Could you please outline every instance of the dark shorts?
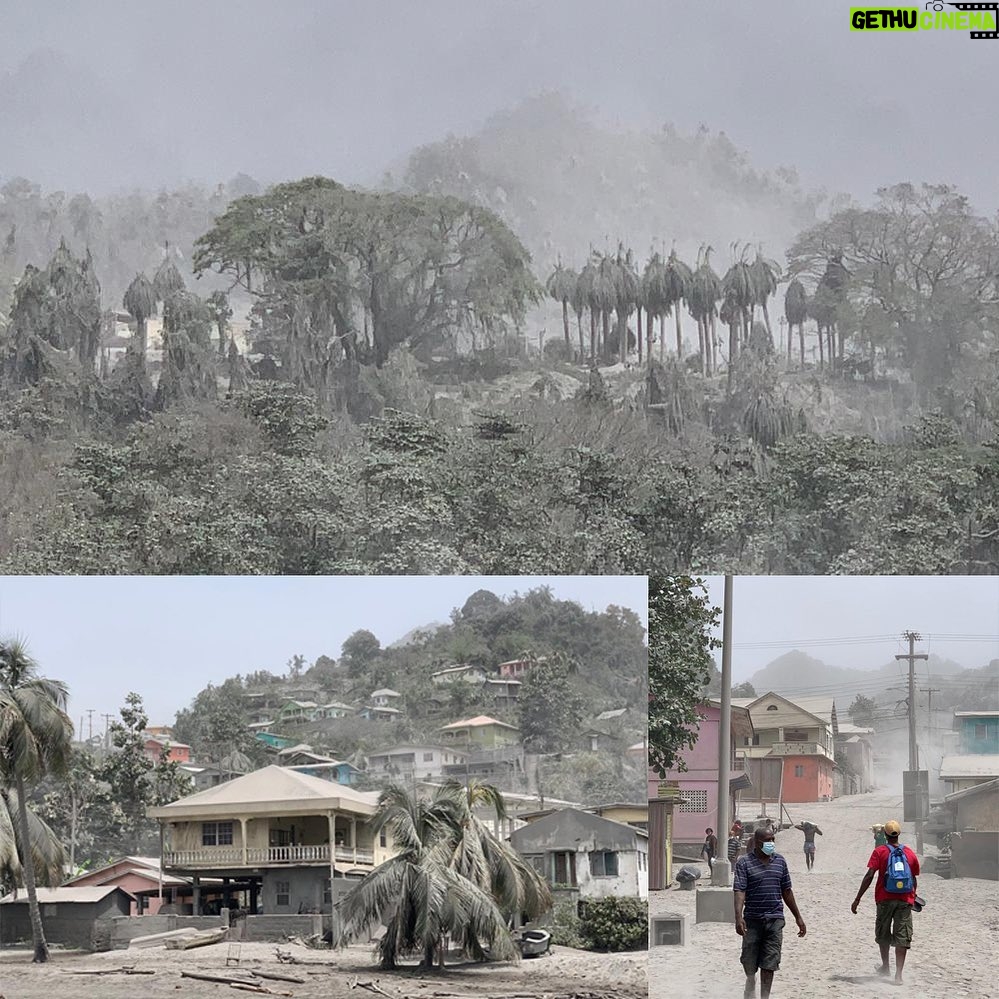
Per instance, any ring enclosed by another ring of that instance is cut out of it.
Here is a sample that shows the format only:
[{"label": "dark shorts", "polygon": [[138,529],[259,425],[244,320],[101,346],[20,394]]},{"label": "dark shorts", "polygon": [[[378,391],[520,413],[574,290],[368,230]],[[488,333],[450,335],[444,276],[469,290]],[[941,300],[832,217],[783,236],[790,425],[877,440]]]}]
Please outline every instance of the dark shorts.
[{"label": "dark shorts", "polygon": [[912,909],[908,902],[894,900],[877,902],[875,933],[876,942],[880,944],[886,943],[892,946],[906,948],[910,947],[913,934]]},{"label": "dark shorts", "polygon": [[784,918],[766,919],[745,919],[746,930],[743,939],[741,961],[747,976],[755,975],[758,969],[775,971],[779,970],[782,944],[782,934],[785,923]]},{"label": "dark shorts", "polygon": [[804,851],[807,855],[808,853],[815,854],[815,842],[804,842]]}]

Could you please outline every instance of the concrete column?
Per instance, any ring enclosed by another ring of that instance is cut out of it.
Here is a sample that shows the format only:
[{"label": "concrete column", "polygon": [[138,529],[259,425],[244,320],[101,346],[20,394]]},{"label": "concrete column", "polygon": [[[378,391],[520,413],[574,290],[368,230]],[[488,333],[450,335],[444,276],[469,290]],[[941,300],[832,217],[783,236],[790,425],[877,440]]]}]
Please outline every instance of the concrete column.
[{"label": "concrete column", "polygon": [[247,825],[248,821],[246,817],[240,816],[238,820],[240,824],[242,857],[242,866],[248,866],[247,841]]},{"label": "concrete column", "polygon": [[192,879],[192,903],[193,915],[197,916],[201,914],[201,894],[200,877],[195,874]]},{"label": "concrete column", "polygon": [[[350,831],[351,833],[351,847],[356,851],[357,842],[356,841],[356,818],[352,817],[350,821],[351,821]],[[355,863],[356,861],[356,852],[355,854]]]}]

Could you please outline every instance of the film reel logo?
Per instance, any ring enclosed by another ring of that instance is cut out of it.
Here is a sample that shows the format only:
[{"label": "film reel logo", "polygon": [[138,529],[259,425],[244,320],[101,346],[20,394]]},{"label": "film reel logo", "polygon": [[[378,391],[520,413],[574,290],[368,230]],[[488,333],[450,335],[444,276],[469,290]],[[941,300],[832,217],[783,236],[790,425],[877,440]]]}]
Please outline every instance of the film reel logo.
[{"label": "film reel logo", "polygon": [[[947,7],[963,12],[980,14],[988,12],[992,14],[992,22],[999,29],[999,2],[985,3],[959,3],[951,2],[945,3],[940,0],[931,0],[924,5],[924,11],[943,11]],[[969,31],[971,39],[999,39],[999,30],[973,30]]]}]

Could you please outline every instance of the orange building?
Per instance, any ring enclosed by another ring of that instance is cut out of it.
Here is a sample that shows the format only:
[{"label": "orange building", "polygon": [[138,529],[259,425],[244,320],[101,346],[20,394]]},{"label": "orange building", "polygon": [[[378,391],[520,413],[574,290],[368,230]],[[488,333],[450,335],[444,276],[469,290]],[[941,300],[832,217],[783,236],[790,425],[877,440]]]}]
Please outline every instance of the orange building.
[{"label": "orange building", "polygon": [[146,733],[144,740],[144,754],[154,762],[159,761],[164,750],[166,750],[166,758],[168,762],[191,763],[191,746],[171,739],[152,735]]}]

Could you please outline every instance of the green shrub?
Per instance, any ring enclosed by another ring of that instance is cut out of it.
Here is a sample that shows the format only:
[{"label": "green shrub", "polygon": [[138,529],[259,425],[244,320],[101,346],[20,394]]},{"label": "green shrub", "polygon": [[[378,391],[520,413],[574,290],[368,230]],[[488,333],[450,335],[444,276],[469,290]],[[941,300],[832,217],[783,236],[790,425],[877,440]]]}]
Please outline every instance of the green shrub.
[{"label": "green shrub", "polygon": [[610,951],[639,950],[648,947],[648,903],[644,899],[608,897],[603,899],[587,900],[581,905],[580,932],[584,947],[591,950]]},{"label": "green shrub", "polygon": [[563,901],[555,904],[552,910],[550,930],[552,944],[579,949],[583,949],[583,942],[580,933],[580,920],[577,914],[575,901]]}]

